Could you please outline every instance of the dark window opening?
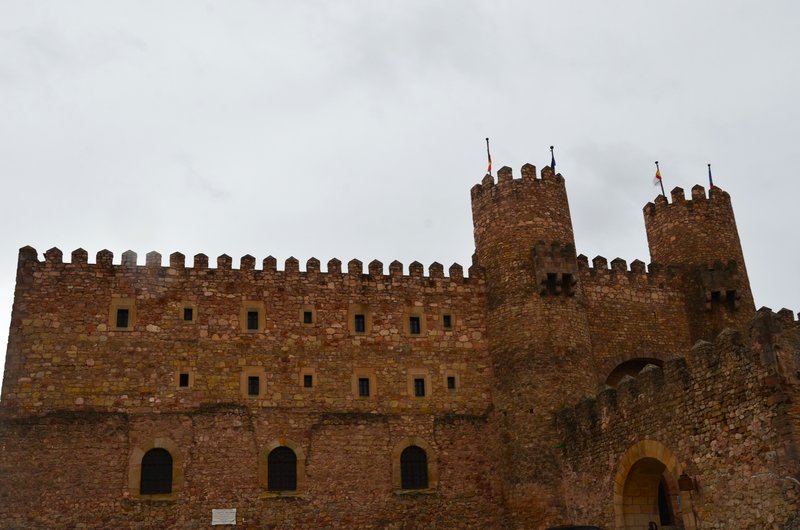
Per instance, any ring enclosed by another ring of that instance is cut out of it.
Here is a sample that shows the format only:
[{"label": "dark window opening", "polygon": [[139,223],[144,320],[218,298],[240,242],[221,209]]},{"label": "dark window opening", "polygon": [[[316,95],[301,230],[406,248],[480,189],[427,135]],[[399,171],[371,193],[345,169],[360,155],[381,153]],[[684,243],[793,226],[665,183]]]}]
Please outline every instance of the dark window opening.
[{"label": "dark window opening", "polygon": [[356,314],[354,317],[354,328],[356,333],[365,333],[365,314]]},{"label": "dark window opening", "polygon": [[658,504],[660,523],[663,526],[673,524],[671,507],[670,506],[669,498],[663,477],[658,485]]},{"label": "dark window opening", "polygon": [[571,285],[572,287],[572,274],[564,273],[562,276],[562,289],[564,294],[568,295],[572,294]]},{"label": "dark window opening", "polygon": [[129,325],[129,309],[123,309],[119,308],[121,309],[117,309],[116,316],[116,328],[127,328]]},{"label": "dark window opening", "polygon": [[726,291],[726,306],[728,310],[733,311],[736,306],[736,290]]},{"label": "dark window opening", "polygon": [[456,380],[455,376],[447,376],[447,389],[450,390],[455,390],[456,388]]},{"label": "dark window opening", "polygon": [[305,374],[303,377],[303,386],[306,388],[312,388],[313,386],[313,376],[310,374]]},{"label": "dark window opening", "polygon": [[420,324],[420,317],[416,316],[410,316],[409,319],[409,327],[410,333],[414,335],[418,335],[421,333]]},{"label": "dark window opening", "polygon": [[260,393],[260,378],[257,376],[248,376],[248,396],[258,396]]},{"label": "dark window opening", "polygon": [[189,373],[180,373],[179,376],[179,387],[188,387],[189,385]]},{"label": "dark window opening", "polygon": [[247,330],[259,330],[259,311],[247,311]]},{"label": "dark window opening", "polygon": [[452,316],[448,314],[446,314],[442,316],[443,322],[443,328],[446,329],[452,329]]},{"label": "dark window opening", "polygon": [[295,491],[297,488],[297,459],[294,451],[287,447],[282,446],[274,449],[270,452],[267,458],[268,472],[268,491]]},{"label": "dark window opening", "polygon": [[557,273],[547,273],[547,281],[546,285],[547,293],[553,295],[557,294]]},{"label": "dark window opening", "polygon": [[417,446],[412,445],[403,450],[400,457],[401,473],[401,485],[402,489],[424,489],[428,487],[427,460],[427,456],[424,450]]},{"label": "dark window opening", "polygon": [[183,320],[186,321],[192,321],[193,319],[193,308],[189,307],[185,307],[183,310]]},{"label": "dark window opening", "polygon": [[713,291],[711,294],[711,300],[712,304],[717,304],[720,302],[721,298],[721,293],[718,291]]},{"label": "dark window opening", "polygon": [[171,455],[167,450],[160,448],[155,448],[148,451],[142,459],[141,464],[140,489],[140,494],[144,495],[155,494],[168,494],[172,492],[172,473],[173,461]]},{"label": "dark window opening", "polygon": [[414,392],[416,397],[425,397],[425,378],[414,378]]},{"label": "dark window opening", "polygon": [[360,397],[370,397],[370,382],[369,378],[358,378],[358,393]]},{"label": "dark window opening", "polygon": [[304,311],[303,314],[303,323],[306,324],[312,324],[313,322],[313,315],[311,311]]}]

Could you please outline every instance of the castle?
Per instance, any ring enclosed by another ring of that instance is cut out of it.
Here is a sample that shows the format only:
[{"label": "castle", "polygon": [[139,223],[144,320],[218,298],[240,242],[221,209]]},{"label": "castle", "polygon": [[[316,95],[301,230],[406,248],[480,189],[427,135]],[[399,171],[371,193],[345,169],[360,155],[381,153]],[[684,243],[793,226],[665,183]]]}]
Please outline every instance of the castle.
[{"label": "castle", "polygon": [[81,248],[66,263],[60,250],[21,249],[0,409],[0,528],[26,528],[425,528],[540,529],[559,524],[594,524],[610,529],[644,529],[651,520],[664,529],[795,529],[800,492],[798,381],[800,365],[800,328],[791,311],[755,310],[729,194],[695,185],[688,199],[679,187],[643,208],[652,265],[576,255],[564,178],[550,169],[524,165],[519,179],[506,166],[471,189],[476,255],[466,275],[461,265],[411,265],[351,262],[307,260],[304,271],[293,257],[279,271],[275,258],[242,257],[238,268],[223,254],[212,268],[202,253],[188,267],[184,255],[149,253],[143,266],[130,250],[115,265],[111,251],[99,251],[93,264]]}]

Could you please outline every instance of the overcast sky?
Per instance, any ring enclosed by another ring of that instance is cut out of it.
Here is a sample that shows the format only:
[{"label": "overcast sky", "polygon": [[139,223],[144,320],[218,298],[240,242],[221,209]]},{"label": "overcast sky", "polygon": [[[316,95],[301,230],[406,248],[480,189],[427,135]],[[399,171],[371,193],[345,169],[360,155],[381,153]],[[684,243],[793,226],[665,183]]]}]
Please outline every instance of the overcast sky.
[{"label": "overcast sky", "polygon": [[277,257],[281,269],[286,257],[329,259],[394,261],[469,265],[473,248],[469,190],[485,174],[485,136],[492,138],[494,167],[548,164],[550,144],[555,145],[558,169],[566,178],[579,254],[649,261],[641,209],[656,196],[653,162],[659,159],[666,188],[707,185],[706,164],[712,162],[716,184],[731,193],[756,305],[800,310],[800,249],[797,241],[800,153],[800,35],[798,2],[497,2],[443,2],[69,1],[0,1],[0,330],[9,329],[18,247],[32,245],[40,252],[57,245],[67,258],[73,249],[112,250],[117,264],[125,249],[137,251],[141,265],[147,252],[208,254],[212,263],[219,254]]}]

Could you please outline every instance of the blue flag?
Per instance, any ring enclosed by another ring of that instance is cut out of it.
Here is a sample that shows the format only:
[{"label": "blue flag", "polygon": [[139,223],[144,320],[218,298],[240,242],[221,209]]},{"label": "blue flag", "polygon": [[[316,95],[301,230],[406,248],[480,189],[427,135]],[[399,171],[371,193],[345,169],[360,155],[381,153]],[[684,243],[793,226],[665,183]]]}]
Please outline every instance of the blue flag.
[{"label": "blue flag", "polygon": [[554,146],[550,146],[551,154],[551,167],[554,172],[555,172],[556,167],[556,163],[553,152]]}]

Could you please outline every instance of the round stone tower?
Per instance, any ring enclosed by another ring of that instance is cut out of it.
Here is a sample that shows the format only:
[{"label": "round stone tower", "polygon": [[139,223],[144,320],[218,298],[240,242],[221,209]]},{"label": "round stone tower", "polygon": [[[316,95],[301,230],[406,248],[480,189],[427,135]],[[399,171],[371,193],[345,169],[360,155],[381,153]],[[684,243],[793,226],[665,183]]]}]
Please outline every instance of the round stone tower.
[{"label": "round stone tower", "polygon": [[495,375],[494,402],[501,444],[502,463],[507,505],[515,519],[513,527],[536,528],[560,521],[562,501],[559,492],[560,473],[558,457],[563,440],[557,439],[552,418],[553,411],[596,391],[588,323],[578,276],[573,231],[564,179],[546,166],[537,179],[535,166],[527,164],[522,168],[522,179],[513,179],[511,169],[505,166],[499,170],[497,183],[489,174],[471,190],[477,264],[484,268],[487,290],[487,337]]},{"label": "round stone tower", "polygon": [[671,192],[671,204],[663,195],[644,207],[644,218],[652,263],[676,267],[682,273],[688,314],[690,318],[693,340],[712,338],[726,327],[743,328],[756,313],[729,193],[715,187],[710,190],[707,198],[704,187],[697,185],[692,188],[692,199],[686,200],[683,189],[676,187]]}]

